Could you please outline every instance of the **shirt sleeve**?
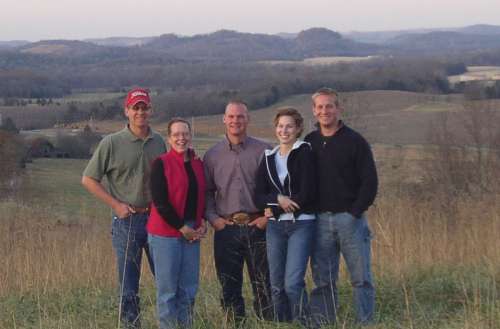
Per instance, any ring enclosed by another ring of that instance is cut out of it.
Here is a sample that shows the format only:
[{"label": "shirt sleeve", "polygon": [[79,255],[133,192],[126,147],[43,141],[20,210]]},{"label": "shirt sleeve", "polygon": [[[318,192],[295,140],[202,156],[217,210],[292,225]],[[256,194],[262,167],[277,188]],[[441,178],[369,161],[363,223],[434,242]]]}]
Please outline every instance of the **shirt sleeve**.
[{"label": "shirt sleeve", "polygon": [[171,204],[168,200],[168,184],[167,179],[164,174],[164,168],[163,163],[161,159],[157,159],[153,162],[150,180],[151,189],[153,202],[161,217],[171,226],[178,230],[184,225],[182,219],[180,218]]},{"label": "shirt sleeve", "polygon": [[205,199],[206,201],[205,216],[208,221],[211,222],[220,217],[217,213],[216,208],[215,198],[216,190],[216,186],[214,180],[213,168],[209,159],[206,154],[203,161],[204,162],[204,166],[206,182],[206,188]]},{"label": "shirt sleeve", "polygon": [[102,139],[98,145],[94,152],[85,169],[82,176],[90,177],[100,182],[107,173],[109,168],[109,164],[111,156],[112,145],[110,137]]}]

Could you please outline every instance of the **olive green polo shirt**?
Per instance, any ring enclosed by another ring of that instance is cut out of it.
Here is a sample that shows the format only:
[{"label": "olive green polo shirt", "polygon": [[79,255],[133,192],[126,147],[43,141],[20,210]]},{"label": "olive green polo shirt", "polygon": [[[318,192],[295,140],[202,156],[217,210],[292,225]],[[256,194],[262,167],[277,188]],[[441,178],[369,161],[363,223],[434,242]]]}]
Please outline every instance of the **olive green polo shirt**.
[{"label": "olive green polo shirt", "polygon": [[134,135],[127,126],[123,130],[106,136],[99,144],[83,173],[84,176],[90,177],[100,182],[106,176],[109,193],[115,198],[125,203],[138,207],[148,207],[151,200],[151,194],[149,184],[151,167],[153,160],[166,151],[166,147],[163,138],[157,133],[150,130],[150,134],[144,140]]}]

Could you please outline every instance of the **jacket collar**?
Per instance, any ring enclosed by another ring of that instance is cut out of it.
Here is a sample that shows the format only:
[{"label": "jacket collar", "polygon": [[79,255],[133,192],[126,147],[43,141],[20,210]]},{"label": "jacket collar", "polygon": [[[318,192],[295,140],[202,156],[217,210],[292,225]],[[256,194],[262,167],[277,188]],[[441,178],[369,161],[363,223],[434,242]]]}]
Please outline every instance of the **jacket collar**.
[{"label": "jacket collar", "polygon": [[[293,145],[291,150],[290,152],[294,150],[299,148],[301,145],[306,144],[311,145],[307,142],[301,141],[302,140],[297,140]],[[271,150],[265,150],[265,155],[267,156],[272,155],[278,152],[279,150],[279,145],[278,145]]]},{"label": "jacket collar", "polygon": [[[181,153],[176,151],[172,148],[171,147],[169,151],[167,154],[176,160],[182,162],[184,162],[184,153]],[[189,156],[189,159],[192,160],[196,158],[196,155],[193,149],[189,148],[186,152],[188,152]]]}]

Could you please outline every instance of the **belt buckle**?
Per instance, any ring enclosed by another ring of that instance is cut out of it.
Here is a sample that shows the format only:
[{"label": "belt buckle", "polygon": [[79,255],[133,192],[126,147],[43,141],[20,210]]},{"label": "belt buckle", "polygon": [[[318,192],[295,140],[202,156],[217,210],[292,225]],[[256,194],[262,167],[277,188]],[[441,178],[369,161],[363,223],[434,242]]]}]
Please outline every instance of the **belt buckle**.
[{"label": "belt buckle", "polygon": [[231,218],[234,223],[238,225],[245,225],[249,223],[250,221],[250,217],[248,213],[242,212],[238,212],[233,214],[232,214]]}]

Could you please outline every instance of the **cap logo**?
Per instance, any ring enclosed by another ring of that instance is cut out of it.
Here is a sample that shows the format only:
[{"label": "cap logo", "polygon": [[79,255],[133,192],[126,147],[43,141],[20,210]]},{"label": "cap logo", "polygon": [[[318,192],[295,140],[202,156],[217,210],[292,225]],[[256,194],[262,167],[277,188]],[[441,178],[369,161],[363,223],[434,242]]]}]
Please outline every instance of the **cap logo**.
[{"label": "cap logo", "polygon": [[131,96],[132,97],[142,96],[147,97],[148,95],[144,92],[140,91],[136,91],[132,93]]}]

